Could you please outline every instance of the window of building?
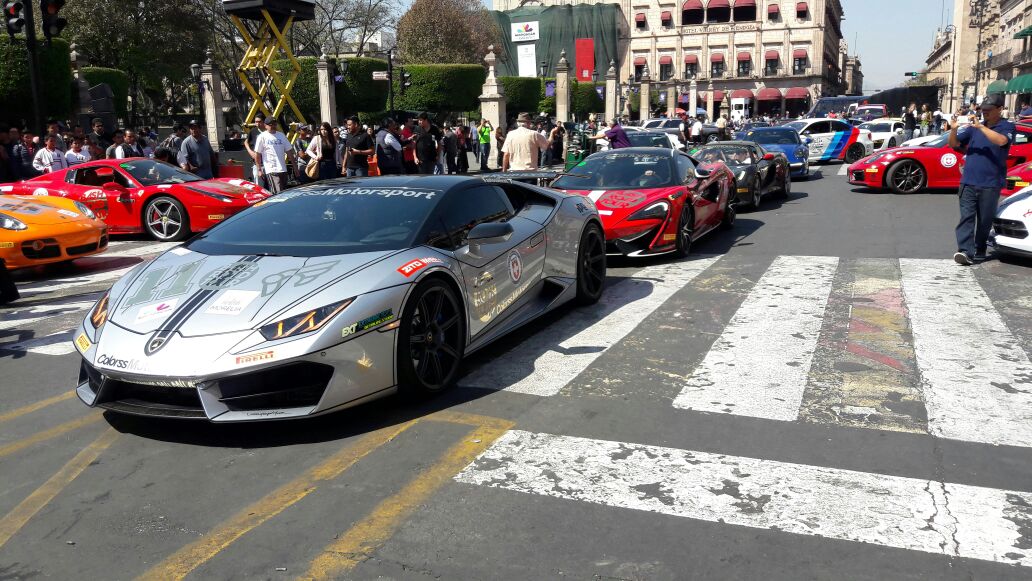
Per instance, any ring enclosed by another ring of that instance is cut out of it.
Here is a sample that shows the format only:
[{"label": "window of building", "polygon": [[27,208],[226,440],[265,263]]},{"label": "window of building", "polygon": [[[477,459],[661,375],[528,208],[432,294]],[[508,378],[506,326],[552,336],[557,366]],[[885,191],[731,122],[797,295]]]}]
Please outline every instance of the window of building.
[{"label": "window of building", "polygon": [[778,59],[768,59],[765,61],[764,72],[764,76],[776,76],[778,71]]},{"label": "window of building", "polygon": [[698,74],[698,63],[685,63],[685,78],[695,78]]},{"label": "window of building", "polygon": [[660,64],[660,68],[659,72],[661,81],[666,81],[671,79],[674,75],[674,68],[672,63],[668,64]]},{"label": "window of building", "polygon": [[646,16],[644,12],[640,12],[635,14],[635,26],[640,30],[646,29]]},{"label": "window of building", "polygon": [[806,19],[808,15],[808,6],[807,2],[798,2],[796,6],[796,15],[798,19]]},{"label": "window of building", "polygon": [[738,70],[737,72],[739,77],[748,77],[751,73],[751,61],[743,61],[741,59],[738,63]]},{"label": "window of building", "polygon": [[805,74],[807,66],[807,57],[797,57],[793,59],[793,74],[800,75]]},{"label": "window of building", "polygon": [[705,23],[705,11],[701,0],[685,0],[682,6],[681,19],[682,25],[699,25]]},{"label": "window of building", "polygon": [[736,0],[733,10],[733,18],[735,22],[751,22],[757,20],[757,9],[755,0]]},{"label": "window of building", "polygon": [[636,82],[641,80],[645,69],[645,65],[634,65],[634,78]]},{"label": "window of building", "polygon": [[664,27],[669,27],[673,26],[673,20],[671,11],[663,11],[661,14],[661,25]]},{"label": "window of building", "polygon": [[714,4],[718,4],[720,0],[711,1],[710,7],[706,10],[706,23],[726,23],[731,21],[731,9],[726,1],[722,3],[724,6],[714,7]]},{"label": "window of building", "polygon": [[723,77],[725,70],[725,62],[711,62],[711,77]]},{"label": "window of building", "polygon": [[767,7],[768,21],[775,22],[780,20],[780,8],[778,4],[772,3]]}]

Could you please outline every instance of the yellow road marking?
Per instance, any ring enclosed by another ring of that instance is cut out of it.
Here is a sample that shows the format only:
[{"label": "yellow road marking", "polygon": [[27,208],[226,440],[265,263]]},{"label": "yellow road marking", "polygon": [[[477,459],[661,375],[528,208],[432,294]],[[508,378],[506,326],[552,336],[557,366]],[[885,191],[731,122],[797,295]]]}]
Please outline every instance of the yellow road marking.
[{"label": "yellow road marking", "polygon": [[103,416],[99,413],[92,413],[84,417],[66,422],[28,437],[0,447],[0,458],[2,458],[44,441],[54,438],[76,429],[99,422]]},{"label": "yellow road marking", "polygon": [[365,436],[355,444],[337,453],[292,481],[284,485],[242,510],[199,540],[184,547],[142,575],[137,579],[182,579],[244,535],[298,502],[317,489],[317,483],[335,478],[364,457],[414,425],[418,419],[381,429]]},{"label": "yellow road marking", "polygon": [[81,451],[48,480],[0,520],[0,547],[4,546],[31,518],[67,486],[90,464],[107,448],[111,445],[118,436],[118,432],[112,429],[108,429],[89,445]]},{"label": "yellow road marking", "polygon": [[21,407],[0,415],[0,423],[8,421],[36,411],[43,408],[75,397],[75,391],[68,391],[62,394],[31,404]]},{"label": "yellow road marking", "polygon": [[[339,539],[328,546],[313,562],[303,579],[325,579],[338,578],[365,560],[391,537],[397,528],[413,511],[499,437],[512,427],[513,423],[492,418],[491,426],[476,426],[462,441],[449,448],[439,460],[400,491],[382,502],[373,512],[342,535]],[[462,414],[435,414],[425,419],[468,423],[459,419]]]}]

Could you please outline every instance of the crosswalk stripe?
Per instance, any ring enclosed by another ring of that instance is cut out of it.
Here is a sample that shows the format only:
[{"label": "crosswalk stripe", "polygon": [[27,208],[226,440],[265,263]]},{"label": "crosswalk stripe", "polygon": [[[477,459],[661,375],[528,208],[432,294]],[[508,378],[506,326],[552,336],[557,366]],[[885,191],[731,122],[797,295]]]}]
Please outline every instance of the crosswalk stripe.
[{"label": "crosswalk stripe", "polygon": [[1027,549],[1028,522],[1032,521],[1032,493],[1005,490],[680,449],[514,430],[507,433],[454,478],[458,482],[692,519],[898,548],[1017,565],[1032,566],[1032,555]]},{"label": "crosswalk stripe", "polygon": [[837,257],[779,256],[762,276],[673,403],[678,408],[789,421],[797,419],[828,298],[838,263]]},{"label": "crosswalk stripe", "polygon": [[[42,305],[32,307],[27,310],[16,313],[6,314],[4,320],[0,321],[0,330],[4,330],[16,328],[23,328],[53,317],[85,310],[93,306],[94,300],[88,301],[79,301]],[[29,315],[22,318],[15,318],[19,315]]]},{"label": "crosswalk stripe", "polygon": [[940,437],[1001,445],[1032,446],[1032,364],[1018,341],[1008,328],[970,269],[962,268],[946,260],[900,259],[903,287],[913,329],[914,345],[928,417],[929,432]]},{"label": "crosswalk stripe", "polygon": [[[719,257],[706,257],[684,262],[676,262],[647,267],[635,273],[632,278],[618,283],[606,289],[599,303],[590,309],[580,309],[569,313],[528,340],[462,379],[459,385],[495,389],[541,396],[554,396],[610,347],[622,339],[676,292],[717,261]],[[555,346],[543,352],[541,346]]]},{"label": "crosswalk stripe", "polygon": [[138,265],[134,264],[126,267],[76,276],[59,278],[22,285],[18,285],[19,294],[28,297],[41,294],[57,292],[67,289],[76,287],[102,283],[116,280],[130,271]]},{"label": "crosswalk stripe", "polygon": [[838,176],[843,176],[847,175],[848,171],[848,165],[844,163],[840,165],[840,166],[837,173]]}]

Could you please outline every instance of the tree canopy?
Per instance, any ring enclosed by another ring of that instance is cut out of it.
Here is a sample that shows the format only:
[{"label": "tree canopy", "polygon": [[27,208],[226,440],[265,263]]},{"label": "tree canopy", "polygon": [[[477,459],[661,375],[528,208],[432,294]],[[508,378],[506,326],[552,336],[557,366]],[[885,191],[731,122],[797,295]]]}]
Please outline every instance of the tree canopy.
[{"label": "tree canopy", "polygon": [[416,0],[398,22],[398,45],[401,57],[406,63],[423,64],[481,64],[488,45],[501,46],[501,30],[479,0]]}]

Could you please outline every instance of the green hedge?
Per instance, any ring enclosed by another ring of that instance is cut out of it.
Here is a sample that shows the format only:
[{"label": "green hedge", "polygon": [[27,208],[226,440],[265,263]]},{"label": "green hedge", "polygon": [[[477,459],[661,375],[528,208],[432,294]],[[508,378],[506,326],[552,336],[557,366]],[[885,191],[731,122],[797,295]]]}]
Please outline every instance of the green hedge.
[{"label": "green hedge", "polygon": [[118,69],[99,67],[84,67],[80,72],[90,87],[105,83],[110,87],[114,96],[114,103],[117,116],[126,118],[128,113],[129,78],[127,73]]},{"label": "green hedge", "polygon": [[[55,38],[50,46],[40,42],[38,53],[40,93],[41,99],[40,112],[44,120],[48,118],[69,119],[72,115],[72,78],[69,43],[62,38]],[[23,36],[18,36],[14,43],[0,41],[0,117],[5,117],[12,122],[18,122],[22,119],[31,120],[32,112],[32,103],[28,71],[27,53]]]},{"label": "green hedge", "polygon": [[571,83],[571,112],[576,115],[578,121],[587,119],[589,113],[603,113],[605,110],[605,103],[603,98],[598,95],[595,87],[605,87],[605,83],[579,82],[574,79]]},{"label": "green hedge", "polygon": [[538,107],[543,95],[544,88],[541,79],[528,77],[510,77],[499,77],[498,80],[503,87],[507,102],[507,111],[518,112],[528,112],[541,111]]},{"label": "green hedge", "polygon": [[335,85],[336,104],[339,111],[348,115],[358,112],[377,112],[385,110],[387,106],[388,87],[386,81],[372,81],[372,72],[377,71],[387,71],[387,61],[379,59],[361,57],[346,59],[348,66],[343,82]]},{"label": "green hedge", "polygon": [[444,64],[440,65],[405,65],[404,70],[410,73],[412,86],[402,95],[396,85],[400,82],[401,70],[395,70],[395,108],[399,110],[441,112],[463,112],[479,109],[480,105],[479,99],[486,76],[486,71],[483,66],[471,64]]},{"label": "green hedge", "polygon": [[[320,109],[319,105],[316,63],[317,57],[297,57],[301,70],[296,80],[291,94],[295,103],[308,124],[317,124],[321,121],[319,113]],[[271,62],[270,67],[282,76],[290,71],[290,63],[288,59],[279,59]],[[288,121],[293,121],[291,113],[286,113]],[[291,111],[288,106],[284,111]],[[278,95],[274,88],[274,93]]]}]

